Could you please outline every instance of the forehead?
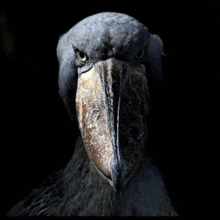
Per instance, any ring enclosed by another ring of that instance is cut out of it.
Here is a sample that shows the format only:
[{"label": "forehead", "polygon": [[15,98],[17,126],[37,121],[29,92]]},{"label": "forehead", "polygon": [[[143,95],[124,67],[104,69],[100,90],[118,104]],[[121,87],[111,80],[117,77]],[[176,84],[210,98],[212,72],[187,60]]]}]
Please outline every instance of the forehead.
[{"label": "forehead", "polygon": [[114,13],[101,13],[86,18],[81,21],[74,26],[71,30],[71,40],[78,49],[84,52],[89,56],[97,59],[106,48],[112,50],[115,55],[124,55],[124,53],[128,57],[139,50],[149,39],[150,35],[147,28],[142,24],[135,19],[129,16],[124,14]]}]

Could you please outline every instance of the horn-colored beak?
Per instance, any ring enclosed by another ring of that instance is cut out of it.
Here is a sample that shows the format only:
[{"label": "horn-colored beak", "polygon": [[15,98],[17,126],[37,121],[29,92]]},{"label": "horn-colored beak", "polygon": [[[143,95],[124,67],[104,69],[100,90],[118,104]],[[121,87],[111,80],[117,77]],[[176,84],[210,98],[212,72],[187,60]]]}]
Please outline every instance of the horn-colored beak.
[{"label": "horn-colored beak", "polygon": [[128,63],[111,58],[109,60],[97,62],[90,70],[79,75],[78,82],[76,100],[76,108],[82,139],[90,160],[100,172],[109,182],[113,186],[116,191],[123,187],[131,175],[142,159],[143,147],[145,143],[146,131],[146,114],[148,110],[148,91],[144,68],[136,70]]}]

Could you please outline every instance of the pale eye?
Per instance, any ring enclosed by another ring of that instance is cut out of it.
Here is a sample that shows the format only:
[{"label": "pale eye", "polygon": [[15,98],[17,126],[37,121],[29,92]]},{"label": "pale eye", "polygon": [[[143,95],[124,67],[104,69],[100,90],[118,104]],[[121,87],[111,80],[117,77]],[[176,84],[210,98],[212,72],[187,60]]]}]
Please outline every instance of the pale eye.
[{"label": "pale eye", "polygon": [[86,55],[77,48],[72,44],[72,46],[74,50],[74,51],[77,55],[80,60],[80,61],[84,62],[88,59]]},{"label": "pale eye", "polygon": [[87,58],[85,54],[81,52],[78,53],[78,54],[80,58],[82,61],[86,61],[87,59]]}]

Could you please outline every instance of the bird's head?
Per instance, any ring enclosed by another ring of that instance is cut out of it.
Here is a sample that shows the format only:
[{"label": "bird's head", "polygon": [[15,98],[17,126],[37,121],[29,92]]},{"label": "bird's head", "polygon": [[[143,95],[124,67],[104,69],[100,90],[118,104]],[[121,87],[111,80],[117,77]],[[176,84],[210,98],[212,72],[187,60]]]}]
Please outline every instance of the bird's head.
[{"label": "bird's head", "polygon": [[97,14],[86,18],[78,23],[60,38],[57,49],[57,54],[60,65],[59,76],[59,92],[72,119],[76,113],[82,138],[86,150],[90,160],[104,178],[108,180],[111,186],[118,190],[126,184],[141,162],[146,139],[146,117],[148,112],[149,100],[148,83],[160,83],[162,80],[160,59],[163,51],[162,42],[158,36],[150,34],[147,28],[142,24],[130,16],[124,14],[107,12]]}]

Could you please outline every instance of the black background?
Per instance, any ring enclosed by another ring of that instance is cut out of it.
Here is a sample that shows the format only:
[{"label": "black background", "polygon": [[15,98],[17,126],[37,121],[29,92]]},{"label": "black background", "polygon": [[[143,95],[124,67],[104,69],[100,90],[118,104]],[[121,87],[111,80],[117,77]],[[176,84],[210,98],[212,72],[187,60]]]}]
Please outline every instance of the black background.
[{"label": "black background", "polygon": [[81,1],[81,3],[61,1],[44,1],[14,2],[8,1],[1,3],[2,10],[7,12],[3,14],[8,18],[6,28],[14,37],[14,49],[10,54],[1,50],[0,66],[1,70],[0,78],[1,90],[1,160],[2,164],[1,181],[3,183],[1,195],[2,212],[3,216],[8,210],[42,182],[47,175],[65,165],[71,158],[78,133],[76,125],[70,122],[69,117],[58,95],[57,79],[58,75],[58,64],[56,56],[56,47],[59,36],[65,32],[84,17],[103,11],[112,11],[125,13],[134,17],[146,25],[151,32],[160,36],[164,44],[164,50],[167,56],[163,59],[164,71],[166,78],[166,83],[162,86],[151,88],[152,104],[149,126],[149,141],[151,150],[160,166],[173,202],[179,214],[187,216],[196,215],[209,215],[220,216],[219,211],[219,130],[218,116],[219,112],[219,77],[220,49],[219,45],[220,33],[220,4],[215,2],[196,2],[192,1],[184,2],[163,2],[123,1],[93,2]]}]

